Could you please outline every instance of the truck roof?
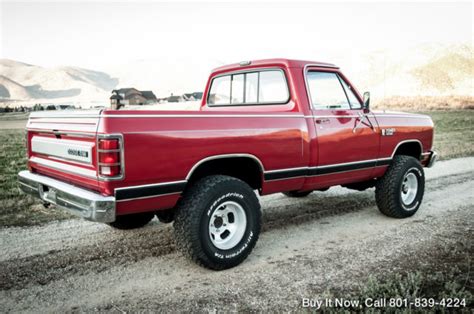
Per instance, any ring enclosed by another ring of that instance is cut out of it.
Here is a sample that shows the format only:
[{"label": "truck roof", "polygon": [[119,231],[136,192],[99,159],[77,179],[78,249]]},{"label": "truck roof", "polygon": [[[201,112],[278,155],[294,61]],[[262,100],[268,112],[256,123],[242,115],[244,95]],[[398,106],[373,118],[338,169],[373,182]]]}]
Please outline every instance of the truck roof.
[{"label": "truck roof", "polygon": [[313,61],[301,60],[288,59],[282,58],[276,58],[272,59],[264,59],[247,61],[243,61],[239,63],[235,63],[218,67],[213,69],[212,73],[221,72],[225,72],[231,70],[257,66],[259,67],[264,66],[281,66],[291,68],[302,68],[308,64],[317,65],[322,67],[339,68],[335,65],[330,63]]}]

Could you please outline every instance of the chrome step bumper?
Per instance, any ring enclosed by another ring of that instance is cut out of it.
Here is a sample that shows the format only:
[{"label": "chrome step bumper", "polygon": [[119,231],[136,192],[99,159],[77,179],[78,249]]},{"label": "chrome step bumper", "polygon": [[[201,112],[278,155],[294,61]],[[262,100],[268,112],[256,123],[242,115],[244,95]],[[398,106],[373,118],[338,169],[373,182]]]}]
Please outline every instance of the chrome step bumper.
[{"label": "chrome step bumper", "polygon": [[438,158],[438,155],[436,151],[431,151],[430,154],[427,164],[426,168],[427,167],[429,168],[433,167],[436,162]]},{"label": "chrome step bumper", "polygon": [[92,221],[108,223],[115,221],[115,197],[111,196],[104,196],[49,177],[32,173],[28,171],[21,171],[18,175],[18,179],[19,185],[22,191],[41,199],[46,202],[51,203],[73,214]]}]

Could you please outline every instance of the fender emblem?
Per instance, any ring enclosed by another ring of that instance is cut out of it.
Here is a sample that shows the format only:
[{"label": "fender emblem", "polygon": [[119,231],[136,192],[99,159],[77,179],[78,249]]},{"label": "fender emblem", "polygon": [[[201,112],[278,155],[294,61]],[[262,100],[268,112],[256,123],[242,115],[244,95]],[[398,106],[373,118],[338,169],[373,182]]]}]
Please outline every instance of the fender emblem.
[{"label": "fender emblem", "polygon": [[391,136],[395,133],[396,129],[394,128],[390,128],[386,129],[381,129],[381,132],[382,136]]}]

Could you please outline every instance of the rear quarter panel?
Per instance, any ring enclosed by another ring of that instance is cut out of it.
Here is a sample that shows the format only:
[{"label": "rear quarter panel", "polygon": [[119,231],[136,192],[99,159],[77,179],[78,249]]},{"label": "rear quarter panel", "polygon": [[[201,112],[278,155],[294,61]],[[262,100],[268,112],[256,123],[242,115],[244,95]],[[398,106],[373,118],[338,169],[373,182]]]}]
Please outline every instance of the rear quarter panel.
[{"label": "rear quarter panel", "polygon": [[[117,111],[106,111],[102,116],[99,127],[99,133],[123,133],[124,143],[125,177],[122,181],[99,182],[105,194],[113,194],[115,188],[180,181],[186,179],[194,165],[205,158],[218,155],[235,154],[251,154],[260,160],[266,170],[297,167],[308,163],[309,158],[307,126],[303,114],[296,112],[257,114],[237,112],[218,112],[188,111],[175,112]],[[159,201],[159,207],[172,207],[180,195],[175,195],[155,200],[151,199],[141,201],[142,209],[134,202],[134,208],[127,208],[126,204],[120,204],[117,208],[119,214],[134,211],[147,210],[153,201]]]}]

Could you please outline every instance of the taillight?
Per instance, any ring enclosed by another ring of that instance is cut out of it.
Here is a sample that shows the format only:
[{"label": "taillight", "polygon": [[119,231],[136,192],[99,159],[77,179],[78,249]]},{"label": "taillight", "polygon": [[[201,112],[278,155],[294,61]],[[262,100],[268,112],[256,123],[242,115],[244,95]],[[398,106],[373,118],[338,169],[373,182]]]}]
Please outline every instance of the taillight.
[{"label": "taillight", "polygon": [[98,142],[98,171],[100,177],[111,178],[118,178],[122,177],[123,173],[122,174],[123,168],[122,169],[123,160],[121,160],[122,147],[120,138],[100,138]]},{"label": "taillight", "polygon": [[25,129],[25,133],[26,149],[26,159],[27,167],[30,172],[33,172],[33,166],[32,168],[30,161],[29,163],[30,155],[30,138],[28,129]]}]

